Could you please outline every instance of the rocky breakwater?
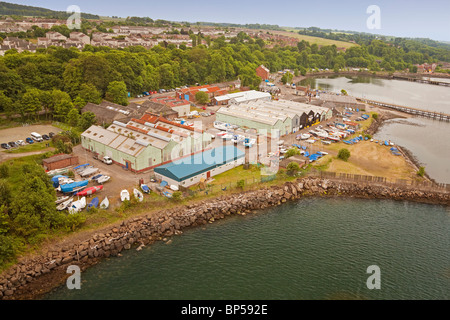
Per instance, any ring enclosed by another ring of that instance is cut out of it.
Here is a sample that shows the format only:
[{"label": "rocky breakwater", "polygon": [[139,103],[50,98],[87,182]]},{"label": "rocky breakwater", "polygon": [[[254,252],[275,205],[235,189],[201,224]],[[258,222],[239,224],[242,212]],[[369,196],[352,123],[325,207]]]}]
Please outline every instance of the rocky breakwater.
[{"label": "rocky breakwater", "polygon": [[74,241],[69,239],[48,249],[46,253],[33,258],[24,259],[14,266],[0,275],[0,299],[33,299],[38,298],[55,287],[63,284],[68,275],[66,271],[69,265],[77,265],[83,270],[105,258],[120,256],[122,251],[134,248],[140,250],[145,246],[157,241],[166,240],[170,237],[181,234],[183,229],[208,224],[231,215],[243,215],[255,213],[263,209],[279,205],[288,201],[308,196],[343,196],[384,199],[407,200],[446,205],[450,205],[450,194],[443,192],[427,192],[418,190],[395,188],[378,185],[362,185],[357,183],[307,178],[292,182],[288,182],[283,185],[219,197],[214,199],[130,219],[101,233],[88,235],[85,239]]}]

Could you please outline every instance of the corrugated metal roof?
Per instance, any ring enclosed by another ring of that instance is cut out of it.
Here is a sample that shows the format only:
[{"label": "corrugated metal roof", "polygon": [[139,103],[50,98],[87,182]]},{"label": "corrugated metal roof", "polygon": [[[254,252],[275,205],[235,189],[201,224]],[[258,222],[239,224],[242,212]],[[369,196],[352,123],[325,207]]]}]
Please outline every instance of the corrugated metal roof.
[{"label": "corrugated metal roof", "polygon": [[212,170],[218,167],[241,158],[245,157],[245,153],[234,146],[223,146],[187,157],[179,161],[161,166],[154,169],[155,173],[157,173],[179,182],[189,179],[198,175]]}]

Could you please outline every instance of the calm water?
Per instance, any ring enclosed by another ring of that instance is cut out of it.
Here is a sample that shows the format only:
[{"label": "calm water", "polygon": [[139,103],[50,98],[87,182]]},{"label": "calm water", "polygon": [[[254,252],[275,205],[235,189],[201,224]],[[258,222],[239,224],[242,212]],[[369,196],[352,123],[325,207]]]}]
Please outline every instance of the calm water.
[{"label": "calm water", "polygon": [[[381,79],[372,77],[328,77],[326,78],[312,78],[301,81],[302,85],[310,84],[312,88],[319,88],[334,92],[340,92],[343,88],[351,95],[358,97],[363,97],[383,102],[392,103],[434,111],[443,112],[450,114],[450,87],[444,87],[398,80]],[[450,183],[450,122],[440,122],[422,118],[415,118],[404,121],[392,120],[385,125],[374,138],[381,139],[388,139],[399,145],[408,148],[425,167],[430,177],[441,183]]]},{"label": "calm water", "polygon": [[400,145],[410,150],[419,161],[426,169],[427,173],[438,182],[450,184],[450,138],[450,123],[439,122],[428,119],[420,118],[412,118],[410,119],[395,119],[387,121],[375,136],[376,139],[385,140],[391,140]]},{"label": "calm water", "polygon": [[[378,299],[450,299],[450,209],[444,207],[391,201],[323,199],[306,199],[298,202],[267,210],[259,214],[245,217],[235,217],[201,228],[190,230],[179,237],[175,237],[171,245],[157,244],[149,247],[140,252],[134,250],[124,253],[123,257],[109,259],[82,274],[82,289],[76,292],[61,288],[48,295],[47,299],[228,299],[330,299],[349,298]],[[378,265],[381,269],[381,290],[371,291],[366,288],[367,277],[366,270],[370,265]]]},{"label": "calm water", "polygon": [[347,91],[349,95],[361,98],[365,98],[378,101],[419,108],[425,110],[441,112],[450,114],[450,87],[448,87],[397,80],[393,80],[370,77],[349,77],[333,76],[322,78],[310,78],[303,80],[300,84],[304,86],[309,84],[312,88],[325,90],[338,93],[343,89]]}]

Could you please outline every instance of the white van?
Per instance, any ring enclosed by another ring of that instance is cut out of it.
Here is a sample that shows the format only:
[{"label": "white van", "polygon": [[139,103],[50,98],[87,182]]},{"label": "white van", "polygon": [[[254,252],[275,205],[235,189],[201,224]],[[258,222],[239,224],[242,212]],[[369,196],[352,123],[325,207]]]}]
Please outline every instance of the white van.
[{"label": "white van", "polygon": [[31,133],[31,135],[32,139],[36,141],[37,142],[42,142],[43,140],[42,136],[39,134],[35,132]]}]

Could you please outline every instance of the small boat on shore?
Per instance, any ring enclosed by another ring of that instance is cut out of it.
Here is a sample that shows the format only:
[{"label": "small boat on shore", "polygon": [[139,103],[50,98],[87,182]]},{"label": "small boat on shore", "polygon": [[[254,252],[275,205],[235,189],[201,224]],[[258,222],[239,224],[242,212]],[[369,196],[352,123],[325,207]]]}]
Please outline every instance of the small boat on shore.
[{"label": "small boat on shore", "polygon": [[88,180],[83,180],[85,181],[74,182],[74,183],[62,185],[60,186],[61,192],[66,193],[70,193],[74,192],[78,189],[79,191],[79,188],[83,188],[87,186],[89,182]]},{"label": "small boat on shore", "polygon": [[88,210],[92,208],[97,208],[99,204],[99,200],[98,197],[95,197],[88,205]]},{"label": "small boat on shore", "polygon": [[104,197],[106,198],[101,202],[100,206],[100,210],[101,209],[105,210],[108,209],[110,204],[109,201],[108,197]]},{"label": "small boat on shore", "polygon": [[134,189],[133,192],[134,195],[136,199],[140,202],[142,202],[144,199],[144,195],[143,197],[142,191],[141,193],[138,189]]},{"label": "small boat on shore", "polygon": [[103,188],[103,186],[96,186],[94,187],[88,188],[84,190],[77,193],[76,196],[89,196],[94,194],[99,191],[101,191]]},{"label": "small boat on shore", "polygon": [[97,181],[98,182],[96,183],[103,184],[109,181],[111,177],[109,176],[104,176],[100,177]]},{"label": "small boat on shore", "polygon": [[144,184],[140,184],[142,185],[140,186],[143,192],[147,194],[151,193],[150,192],[150,187],[149,189],[148,185]]},{"label": "small boat on shore", "polygon": [[58,205],[56,209],[59,211],[62,211],[66,209],[72,204],[73,200],[73,198],[71,198],[62,203]]},{"label": "small boat on shore", "polygon": [[87,204],[86,202],[86,198],[84,196],[82,199],[74,202],[72,204],[69,208],[69,212],[70,214],[74,214],[81,211],[85,208]]},{"label": "small boat on shore", "polygon": [[58,197],[56,201],[55,202],[56,206],[57,205],[67,201],[70,197],[68,196],[64,196],[62,197]]},{"label": "small boat on shore", "polygon": [[128,190],[122,190],[120,194],[121,200],[123,202],[127,200],[128,201],[130,201],[130,192],[129,194]]}]

